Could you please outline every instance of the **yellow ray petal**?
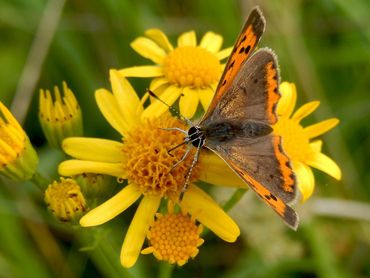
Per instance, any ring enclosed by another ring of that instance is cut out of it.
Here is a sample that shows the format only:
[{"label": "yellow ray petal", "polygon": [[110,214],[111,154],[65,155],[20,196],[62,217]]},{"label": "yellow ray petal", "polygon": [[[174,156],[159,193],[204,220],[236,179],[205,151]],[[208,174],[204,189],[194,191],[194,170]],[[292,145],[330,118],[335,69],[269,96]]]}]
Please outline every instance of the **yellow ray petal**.
[{"label": "yellow ray petal", "polygon": [[94,226],[102,224],[112,219],[118,215],[129,207],[141,196],[141,192],[138,186],[133,184],[129,184],[111,198],[106,201],[97,207],[90,211],[80,219],[80,225],[84,227]]},{"label": "yellow ray petal", "polygon": [[136,39],[130,44],[133,49],[142,56],[151,60],[155,63],[158,64],[162,64],[164,58],[165,58],[166,54],[165,50],[158,46],[155,42],[150,39],[144,37],[140,37]]},{"label": "yellow ray petal", "polygon": [[218,60],[222,60],[229,57],[232,51],[233,47],[229,47],[227,48],[222,50],[217,53],[216,54],[216,58],[217,56]]},{"label": "yellow ray petal", "polygon": [[169,52],[173,50],[173,46],[172,45],[169,41],[166,35],[159,29],[154,29],[148,29],[144,34],[155,42],[167,52]]},{"label": "yellow ray petal", "polygon": [[223,40],[222,36],[219,35],[212,32],[207,32],[203,37],[200,43],[200,47],[204,48],[213,53],[217,53],[221,48],[223,41]]},{"label": "yellow ray petal", "polygon": [[123,136],[130,129],[130,125],[126,121],[123,116],[113,95],[108,91],[104,89],[98,89],[95,93],[95,98],[100,111],[111,126]]},{"label": "yellow ray petal", "polygon": [[323,144],[322,140],[316,140],[310,143],[310,145],[311,149],[315,152],[321,152],[322,146],[322,142]]},{"label": "yellow ray petal", "polygon": [[333,177],[338,180],[342,179],[341,178],[341,171],[338,165],[330,158],[322,153],[312,153],[311,157],[307,159],[306,160],[305,162],[309,165],[322,171]]},{"label": "yellow ray petal", "polygon": [[181,208],[186,212],[187,212],[197,219],[198,221],[211,230],[218,236],[224,240],[228,242],[234,242],[240,234],[239,228],[232,218],[228,216],[209,195],[196,186],[191,185],[185,193],[183,199],[181,203]]},{"label": "yellow ray petal", "polygon": [[[0,111],[8,123],[14,126],[15,128],[19,130],[23,130],[22,128],[16,119],[3,103],[0,100]],[[1,118],[1,113],[0,115],[0,120]]]},{"label": "yellow ray petal", "polygon": [[150,86],[150,90],[154,91],[158,89],[160,87],[164,85],[168,84],[168,82],[167,78],[163,78],[159,77],[161,78],[156,78],[151,81]]},{"label": "yellow ray petal", "polygon": [[127,178],[127,174],[123,168],[122,163],[110,163],[90,161],[80,160],[66,160],[59,164],[58,169],[59,174],[65,176],[71,176],[84,173],[88,173],[105,174],[121,178]]},{"label": "yellow ray petal", "polygon": [[214,95],[214,91],[212,89],[208,88],[204,89],[198,89],[198,96],[203,107],[206,112],[212,99]]},{"label": "yellow ray petal", "polygon": [[300,122],[301,120],[309,115],[316,110],[320,103],[319,101],[312,101],[303,105],[293,114],[292,119],[296,121],[296,122]]},{"label": "yellow ray petal", "polygon": [[298,188],[301,194],[302,198],[302,202],[306,201],[312,194],[314,190],[315,183],[314,176],[311,169],[309,167],[302,163],[294,160],[293,164],[293,168],[296,175]]},{"label": "yellow ray petal", "polygon": [[110,70],[110,76],[113,93],[115,97],[121,112],[124,118],[131,126],[133,126],[139,123],[139,116],[143,110],[140,100],[138,96],[127,79],[123,77],[115,70]]},{"label": "yellow ray petal", "polygon": [[91,138],[81,137],[72,137],[65,139],[62,143],[62,147],[65,152],[72,157],[84,160],[89,160],[105,162],[111,162],[113,163],[118,162],[122,162],[123,159],[122,154],[122,148],[123,144],[115,141],[104,139]]},{"label": "yellow ray petal", "polygon": [[137,66],[125,68],[118,70],[119,74],[123,76],[124,77],[144,77],[142,78],[149,77],[156,77],[163,76],[163,71],[162,67],[154,65],[152,66]]},{"label": "yellow ray petal", "polygon": [[197,43],[195,31],[188,31],[190,32],[186,32],[180,35],[178,39],[178,47],[187,46],[196,46]]},{"label": "yellow ray petal", "polygon": [[[146,108],[142,114],[142,119],[149,118],[153,118],[158,117],[166,111],[168,110],[168,107],[164,104],[157,100],[155,100]],[[166,89],[160,96],[163,101],[169,105],[171,105],[177,100],[180,95],[183,89],[173,85],[166,88]]]},{"label": "yellow ray petal", "polygon": [[233,172],[227,164],[221,158],[216,155],[212,153],[202,153],[201,158],[202,171],[201,171],[199,179],[211,184],[222,186],[248,188],[247,184]]},{"label": "yellow ray petal", "polygon": [[296,104],[297,97],[296,88],[294,83],[284,82],[282,82],[279,88],[280,94],[281,92],[281,97],[279,101],[277,109],[277,113],[279,116],[290,117],[293,111]]},{"label": "yellow ray petal", "polygon": [[191,119],[194,115],[197,109],[197,108],[199,101],[198,95],[196,90],[194,90],[188,87],[184,87],[182,96],[180,98],[179,104],[180,112],[183,116],[189,119]]},{"label": "yellow ray petal", "polygon": [[339,120],[335,118],[330,118],[332,119],[325,120],[315,124],[308,126],[304,128],[305,133],[310,139],[316,137],[325,133],[336,126],[339,122]]},{"label": "yellow ray petal", "polygon": [[121,251],[120,259],[123,266],[129,268],[135,264],[139,255],[151,222],[154,220],[154,216],[159,206],[161,198],[157,196],[144,196],[140,204],[130,225],[126,235],[124,241]]}]

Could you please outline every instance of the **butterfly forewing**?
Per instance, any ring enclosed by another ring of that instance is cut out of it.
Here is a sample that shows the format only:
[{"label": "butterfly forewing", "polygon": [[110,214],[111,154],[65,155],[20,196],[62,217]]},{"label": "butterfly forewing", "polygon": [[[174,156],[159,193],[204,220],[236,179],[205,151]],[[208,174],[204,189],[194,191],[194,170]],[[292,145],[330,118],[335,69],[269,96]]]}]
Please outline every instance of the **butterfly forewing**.
[{"label": "butterfly forewing", "polygon": [[231,54],[225,67],[225,69],[219,83],[215,94],[207,111],[204,115],[203,118],[207,117],[209,113],[211,113],[216,106],[218,102],[222,97],[231,85],[239,70],[241,65],[248,59],[252,53],[261,37],[265,29],[265,20],[261,12],[258,7],[253,9],[244,25],[244,26],[235,44]]}]

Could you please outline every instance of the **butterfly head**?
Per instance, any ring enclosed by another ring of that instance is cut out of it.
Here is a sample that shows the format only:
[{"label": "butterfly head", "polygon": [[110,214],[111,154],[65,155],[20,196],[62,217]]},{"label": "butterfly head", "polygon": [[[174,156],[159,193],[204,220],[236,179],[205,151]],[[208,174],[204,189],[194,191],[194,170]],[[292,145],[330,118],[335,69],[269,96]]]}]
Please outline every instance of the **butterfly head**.
[{"label": "butterfly head", "polygon": [[188,131],[188,133],[187,137],[189,142],[191,142],[194,147],[199,147],[197,148],[204,146],[205,142],[205,137],[204,133],[199,126],[191,126]]}]

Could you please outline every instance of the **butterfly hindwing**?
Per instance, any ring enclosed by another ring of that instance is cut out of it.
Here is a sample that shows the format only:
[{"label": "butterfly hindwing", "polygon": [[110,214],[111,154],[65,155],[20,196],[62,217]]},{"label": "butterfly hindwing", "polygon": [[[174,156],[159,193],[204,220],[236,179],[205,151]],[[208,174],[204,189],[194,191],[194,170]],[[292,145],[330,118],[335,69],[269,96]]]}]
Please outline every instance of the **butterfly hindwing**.
[{"label": "butterfly hindwing", "polygon": [[296,182],[294,174],[288,158],[282,149],[281,140],[280,136],[269,135],[255,138],[234,137],[234,139],[224,142],[220,142],[212,138],[207,139],[205,146],[214,151],[233,167],[236,167],[271,192],[276,196],[286,203],[292,202],[295,198],[296,194]]},{"label": "butterfly hindwing", "polygon": [[295,230],[298,224],[298,217],[292,208],[286,204],[294,200],[296,194],[295,177],[287,157],[282,151],[280,147],[281,143],[280,137],[270,135],[266,136],[247,140],[239,138],[235,138],[235,140],[227,143],[218,144],[217,142],[208,141],[206,146],[217,153],[257,194],[263,201],[267,204],[290,226]]},{"label": "butterfly hindwing", "polygon": [[224,71],[217,88],[215,94],[207,111],[203,117],[205,118],[210,113],[211,113],[216,106],[218,102],[232,84],[234,79],[239,72],[240,68],[243,64],[253,52],[265,29],[265,20],[261,12],[258,7],[257,7],[252,10],[235,44],[230,57],[229,58]]}]

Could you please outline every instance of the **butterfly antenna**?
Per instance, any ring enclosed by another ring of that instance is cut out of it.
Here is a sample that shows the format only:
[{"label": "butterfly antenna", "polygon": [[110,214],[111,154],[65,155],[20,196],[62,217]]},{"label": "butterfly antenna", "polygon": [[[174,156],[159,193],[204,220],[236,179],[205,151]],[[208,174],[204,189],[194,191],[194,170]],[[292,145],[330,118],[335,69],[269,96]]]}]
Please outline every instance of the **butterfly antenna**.
[{"label": "butterfly antenna", "polygon": [[187,118],[180,114],[180,112],[175,108],[171,105],[170,105],[165,102],[158,96],[152,91],[150,89],[146,89],[147,93],[151,96],[165,105],[174,113],[178,116],[178,118],[187,124],[191,126],[195,125]]}]

